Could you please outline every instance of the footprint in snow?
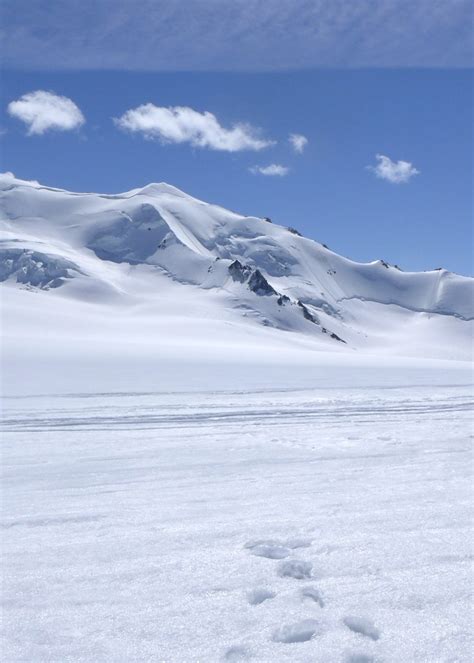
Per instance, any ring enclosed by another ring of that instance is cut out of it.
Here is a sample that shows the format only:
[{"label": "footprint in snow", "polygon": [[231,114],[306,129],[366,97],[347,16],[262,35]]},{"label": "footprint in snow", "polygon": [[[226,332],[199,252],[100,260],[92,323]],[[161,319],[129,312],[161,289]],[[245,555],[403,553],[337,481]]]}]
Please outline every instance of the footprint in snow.
[{"label": "footprint in snow", "polygon": [[308,619],[292,624],[282,626],[273,633],[273,641],[283,643],[295,643],[309,641],[320,629],[319,623],[313,619]]},{"label": "footprint in snow", "polygon": [[322,609],[324,606],[324,601],[321,594],[318,589],[311,587],[308,587],[301,589],[301,596],[303,600],[307,599],[319,604]]},{"label": "footprint in snow", "polygon": [[236,663],[241,661],[248,660],[251,656],[248,651],[242,646],[237,645],[229,648],[225,653],[223,659],[224,661],[232,663]]},{"label": "footprint in snow", "polygon": [[379,639],[381,634],[379,630],[369,619],[361,617],[353,616],[347,616],[343,619],[343,623],[352,631],[367,637],[375,641]]},{"label": "footprint in snow", "polygon": [[245,548],[249,549],[252,555],[263,557],[270,559],[283,559],[287,557],[291,554],[291,550],[303,547],[307,547],[311,545],[311,541],[304,539],[290,539],[290,540],[283,542],[275,540],[253,540],[245,544]]},{"label": "footprint in snow", "polygon": [[262,603],[267,600],[274,598],[277,595],[274,591],[263,588],[257,588],[247,593],[248,601],[250,605],[258,605]]},{"label": "footprint in snow", "polygon": [[246,547],[250,549],[251,554],[256,556],[263,557],[270,559],[282,559],[288,557],[292,551],[290,549],[275,542],[265,541],[267,542],[261,542],[251,546],[247,545]]},{"label": "footprint in snow", "polygon": [[296,579],[307,579],[311,578],[312,564],[309,562],[301,560],[286,560],[288,561],[281,562],[278,567],[278,575],[281,577],[290,577]]}]

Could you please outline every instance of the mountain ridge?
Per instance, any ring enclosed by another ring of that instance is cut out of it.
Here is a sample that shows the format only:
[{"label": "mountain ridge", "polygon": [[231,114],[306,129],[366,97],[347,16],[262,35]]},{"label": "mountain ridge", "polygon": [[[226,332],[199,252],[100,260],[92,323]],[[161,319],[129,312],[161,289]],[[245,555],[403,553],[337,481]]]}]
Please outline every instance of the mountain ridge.
[{"label": "mountain ridge", "polygon": [[[381,260],[361,264],[343,257],[314,240],[300,236],[294,229],[271,223],[269,219],[243,216],[219,206],[201,201],[166,183],[154,183],[120,194],[76,193],[14,178],[10,173],[0,176],[0,202],[2,235],[0,249],[0,279],[5,286],[45,291],[45,296],[85,299],[115,306],[130,302],[154,309],[154,315],[165,314],[155,309],[160,297],[155,288],[160,288],[164,300],[168,278],[180,284],[186,300],[189,288],[201,291],[211,307],[217,306],[252,325],[256,324],[327,340],[324,347],[337,341],[353,349],[367,349],[393,346],[393,339],[401,324],[432,329],[440,323],[426,324],[438,316],[466,324],[473,319],[473,279],[442,270],[406,272]],[[449,345],[453,339],[437,337],[435,346]],[[464,347],[469,335],[463,327],[461,335]]]}]

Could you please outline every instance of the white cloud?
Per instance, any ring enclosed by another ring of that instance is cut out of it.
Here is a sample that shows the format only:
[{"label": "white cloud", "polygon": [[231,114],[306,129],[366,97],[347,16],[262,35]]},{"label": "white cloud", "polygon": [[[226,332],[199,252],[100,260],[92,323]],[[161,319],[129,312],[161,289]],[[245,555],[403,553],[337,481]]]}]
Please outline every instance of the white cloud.
[{"label": "white cloud", "polygon": [[267,166],[255,166],[250,168],[249,171],[254,174],[259,174],[267,176],[285,176],[289,172],[289,168],[278,164],[271,164]]},{"label": "white cloud", "polygon": [[368,169],[375,173],[376,176],[380,178],[396,184],[402,183],[406,183],[414,176],[420,173],[410,162],[400,160],[396,162],[392,160],[388,157],[377,153],[376,158],[378,162],[376,166],[367,166]]},{"label": "white cloud", "polygon": [[71,99],[46,91],[38,90],[24,95],[19,99],[10,103],[7,109],[9,114],[28,125],[28,134],[42,134],[49,130],[66,131],[80,127],[85,121],[83,114],[75,103]]},{"label": "white cloud", "polygon": [[280,71],[326,67],[344,68],[377,67],[472,67],[472,0],[273,0],[139,0],[103,0],[99,2],[70,0],[19,0],[2,3],[1,33],[4,68],[40,70],[44,69],[182,71]]},{"label": "white cloud", "polygon": [[142,133],[148,139],[158,139],[165,143],[189,143],[193,146],[215,150],[233,152],[248,150],[258,151],[274,144],[275,142],[259,138],[257,130],[248,124],[236,124],[227,130],[220,124],[215,115],[209,112],[199,112],[189,107],[159,107],[149,103],[127,111],[119,118],[113,119],[118,127],[125,130]]},{"label": "white cloud", "polygon": [[308,139],[302,134],[291,133],[288,139],[294,151],[298,153],[302,153],[308,143]]}]

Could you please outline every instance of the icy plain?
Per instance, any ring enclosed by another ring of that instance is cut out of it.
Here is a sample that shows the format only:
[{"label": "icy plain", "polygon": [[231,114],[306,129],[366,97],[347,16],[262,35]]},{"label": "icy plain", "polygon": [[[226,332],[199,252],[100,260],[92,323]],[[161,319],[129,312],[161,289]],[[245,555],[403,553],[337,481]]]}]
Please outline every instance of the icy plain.
[{"label": "icy plain", "polygon": [[[4,411],[3,492],[4,633],[3,661],[165,661],[170,663],[234,661],[442,662],[468,662],[472,650],[470,611],[472,598],[469,580],[471,545],[471,393],[468,370],[433,370],[432,386],[425,383],[429,370],[408,376],[392,367],[389,380],[382,370],[372,386],[342,387],[327,377],[327,386],[318,388],[127,394],[95,394],[6,398]],[[355,385],[364,371],[353,372]]]}]

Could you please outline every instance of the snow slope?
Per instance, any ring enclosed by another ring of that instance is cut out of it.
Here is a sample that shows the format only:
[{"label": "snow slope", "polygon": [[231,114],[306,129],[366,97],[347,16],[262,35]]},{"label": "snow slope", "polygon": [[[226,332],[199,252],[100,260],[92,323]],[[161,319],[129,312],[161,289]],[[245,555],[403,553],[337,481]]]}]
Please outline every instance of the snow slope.
[{"label": "snow slope", "polygon": [[15,346],[26,338],[77,337],[113,344],[123,334],[134,338],[152,354],[178,344],[192,357],[193,348],[219,346],[260,348],[264,354],[272,346],[281,354],[283,348],[352,354],[358,352],[464,360],[469,358],[473,313],[473,280],[443,270],[419,273],[404,272],[381,261],[361,265],[334,253],[322,245],[261,218],[243,216],[193,198],[167,184],[154,184],[118,195],[73,193],[14,178],[10,173],[0,177],[1,240],[0,277],[2,281],[5,343],[15,353]]},{"label": "snow slope", "polygon": [[10,663],[165,661],[169,663],[285,663],[452,663],[470,660],[473,645],[470,588],[472,473],[472,387],[469,361],[472,326],[472,280],[446,272],[406,273],[380,262],[361,266],[264,219],[245,217],[196,200],[164,183],[116,195],[68,193],[4,175],[1,181],[2,441],[2,657]]}]

